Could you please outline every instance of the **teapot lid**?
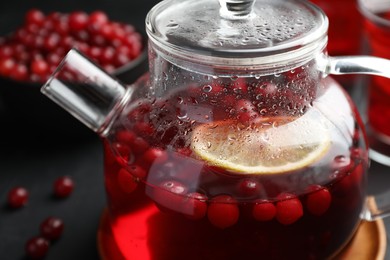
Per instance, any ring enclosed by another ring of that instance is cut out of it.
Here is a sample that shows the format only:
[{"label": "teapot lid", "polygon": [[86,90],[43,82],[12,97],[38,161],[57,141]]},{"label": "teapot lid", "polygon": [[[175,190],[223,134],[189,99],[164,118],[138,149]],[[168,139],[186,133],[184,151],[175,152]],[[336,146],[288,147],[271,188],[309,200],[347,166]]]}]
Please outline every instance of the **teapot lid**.
[{"label": "teapot lid", "polygon": [[304,0],[190,0],[165,0],[156,5],[148,14],[146,20],[146,26],[149,39],[162,51],[173,57],[194,61],[200,64],[218,66],[247,66],[266,65],[274,68],[276,64],[292,62],[291,60],[303,59],[317,49],[322,51],[326,47],[327,39],[328,19],[324,13],[314,5]]}]

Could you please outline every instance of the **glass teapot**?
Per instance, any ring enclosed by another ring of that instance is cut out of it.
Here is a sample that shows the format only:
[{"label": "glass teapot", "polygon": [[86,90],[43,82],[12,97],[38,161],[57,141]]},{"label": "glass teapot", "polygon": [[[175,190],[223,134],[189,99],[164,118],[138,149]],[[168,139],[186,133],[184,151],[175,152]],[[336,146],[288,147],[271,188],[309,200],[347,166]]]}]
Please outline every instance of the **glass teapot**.
[{"label": "glass teapot", "polygon": [[[70,51],[54,74],[42,88],[42,92],[67,110],[102,137],[104,144],[105,184],[108,198],[109,228],[118,250],[125,259],[276,259],[321,259],[334,256],[345,246],[356,230],[361,218],[372,219],[380,215],[365,206],[366,176],[368,165],[367,147],[363,125],[356,108],[344,90],[328,74],[366,73],[390,77],[390,61],[372,57],[329,57],[326,53],[328,21],[324,13],[314,5],[302,0],[165,0],[156,5],[147,16],[146,27],[149,38],[149,73],[132,85],[125,86],[105,73],[75,50]],[[70,73],[78,82],[66,80]]]}]

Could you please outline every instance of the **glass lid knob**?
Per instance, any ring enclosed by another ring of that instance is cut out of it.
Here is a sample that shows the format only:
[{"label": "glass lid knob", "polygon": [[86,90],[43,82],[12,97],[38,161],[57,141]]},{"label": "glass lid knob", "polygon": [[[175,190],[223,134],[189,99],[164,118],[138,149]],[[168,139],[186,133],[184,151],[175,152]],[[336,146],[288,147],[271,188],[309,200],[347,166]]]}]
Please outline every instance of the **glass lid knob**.
[{"label": "glass lid knob", "polygon": [[222,18],[233,20],[231,19],[242,19],[246,18],[251,14],[253,5],[254,5],[255,1],[256,0],[219,0],[220,6],[221,6],[220,10],[220,14]]}]

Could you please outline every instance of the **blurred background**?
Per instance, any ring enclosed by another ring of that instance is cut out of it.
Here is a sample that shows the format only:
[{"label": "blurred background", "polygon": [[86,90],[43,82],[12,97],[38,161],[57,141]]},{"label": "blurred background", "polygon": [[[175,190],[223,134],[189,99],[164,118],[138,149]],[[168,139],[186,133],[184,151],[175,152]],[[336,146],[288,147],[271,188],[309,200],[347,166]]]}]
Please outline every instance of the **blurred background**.
[{"label": "blurred background", "polygon": [[[103,182],[103,153],[100,140],[95,134],[39,93],[40,84],[33,85],[20,84],[0,78],[0,135],[0,259],[8,260],[28,259],[25,255],[25,243],[31,238],[39,234],[40,223],[49,216],[61,217],[65,225],[64,232],[60,240],[52,244],[46,259],[99,259],[96,238],[100,216],[105,206],[105,198]],[[40,9],[46,14],[54,11],[65,13],[76,11],[84,11],[88,13],[98,10],[105,11],[110,20],[133,25],[145,36],[144,23],[147,12],[159,1],[155,0],[132,1],[126,0],[78,0],[56,1],[47,0],[27,1],[0,1],[0,36],[4,36],[23,25],[25,13],[32,8]],[[29,202],[24,208],[12,210],[7,205],[7,195],[10,188],[24,186],[29,192]],[[53,195],[53,184],[58,177],[68,175],[75,181],[75,190],[68,199],[56,199]],[[18,105],[15,111],[2,112],[2,101]],[[44,114],[51,112],[58,113],[58,123],[51,116],[48,120]],[[57,124],[62,121],[67,121],[65,129],[59,129]]]}]

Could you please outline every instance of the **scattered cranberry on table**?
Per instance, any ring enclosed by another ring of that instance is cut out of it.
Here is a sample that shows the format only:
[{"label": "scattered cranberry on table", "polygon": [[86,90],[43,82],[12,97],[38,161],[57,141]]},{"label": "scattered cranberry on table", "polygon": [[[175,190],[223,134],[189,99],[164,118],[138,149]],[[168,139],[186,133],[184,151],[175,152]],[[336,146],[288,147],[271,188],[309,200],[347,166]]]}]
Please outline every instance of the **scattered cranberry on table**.
[{"label": "scattered cranberry on table", "polygon": [[62,176],[64,177],[59,177],[54,183],[54,195],[59,198],[64,198],[70,196],[70,195],[73,191],[74,187],[74,183],[71,177],[67,176]]},{"label": "scattered cranberry on table", "polygon": [[64,228],[64,224],[62,220],[62,219],[54,217],[49,217],[43,221],[40,226],[40,232],[43,237],[49,240],[57,240],[62,234]]},{"label": "scattered cranberry on table", "polygon": [[25,246],[26,255],[31,259],[41,259],[46,256],[47,253],[49,249],[50,242],[45,238],[38,236],[28,240]]},{"label": "scattered cranberry on table", "polygon": [[81,11],[76,11],[69,13],[65,13],[53,12],[46,15],[41,11],[37,9],[31,9],[25,15],[25,20],[23,25],[14,32],[4,37],[0,37],[0,76],[7,77],[18,81],[37,82],[43,83],[56,68],[61,60],[72,47],[77,48],[90,58],[96,62],[109,72],[111,72],[137,58],[143,49],[142,38],[132,25],[122,23],[109,20],[108,16],[103,11],[95,11],[89,14]]},{"label": "scattered cranberry on table", "polygon": [[29,196],[29,192],[25,188],[21,187],[15,187],[10,190],[8,194],[8,205],[13,208],[20,208],[26,205],[28,201]]}]

